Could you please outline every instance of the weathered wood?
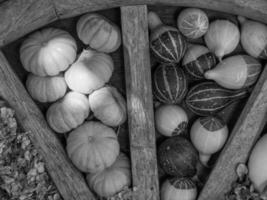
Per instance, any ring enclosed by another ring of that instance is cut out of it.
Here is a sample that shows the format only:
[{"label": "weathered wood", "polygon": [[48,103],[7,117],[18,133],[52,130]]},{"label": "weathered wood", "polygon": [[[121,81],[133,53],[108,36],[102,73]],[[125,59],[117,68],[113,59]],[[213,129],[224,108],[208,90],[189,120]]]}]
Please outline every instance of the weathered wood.
[{"label": "weathered wood", "polygon": [[132,172],[133,186],[137,188],[136,194],[133,199],[136,200],[159,200],[158,172],[157,167],[156,144],[156,139],[154,125],[153,102],[151,80],[151,72],[149,50],[148,25],[147,16],[147,6],[129,6],[121,8],[122,33],[123,37],[124,60],[125,66],[126,87],[127,97],[128,119],[131,156]]},{"label": "weathered wood", "polygon": [[10,0],[0,5],[0,47],[1,47],[48,23],[60,19],[71,17],[84,13],[98,10],[130,5],[146,4],[151,5],[168,5],[175,6],[196,7],[205,8],[213,10],[242,15],[266,23],[267,13],[267,0],[96,0],[22,0]]},{"label": "weathered wood", "polygon": [[219,157],[200,195],[198,200],[224,200],[224,194],[229,191],[231,187],[231,183],[236,180],[237,176],[236,177],[235,169],[238,163],[242,163],[246,162],[250,151],[256,141],[260,135],[263,129],[264,125],[266,121],[267,113],[267,66],[266,66],[252,93],[236,124],[233,129],[229,139]]},{"label": "weathered wood", "polygon": [[48,126],[42,114],[27,93],[22,84],[12,70],[3,53],[0,50],[0,94],[16,112],[16,117],[24,130],[29,132],[30,137],[33,143],[45,160],[46,166],[53,180],[59,191],[65,200],[94,200],[94,197],[88,188],[82,175],[71,163],[67,156],[63,147],[55,135]]}]

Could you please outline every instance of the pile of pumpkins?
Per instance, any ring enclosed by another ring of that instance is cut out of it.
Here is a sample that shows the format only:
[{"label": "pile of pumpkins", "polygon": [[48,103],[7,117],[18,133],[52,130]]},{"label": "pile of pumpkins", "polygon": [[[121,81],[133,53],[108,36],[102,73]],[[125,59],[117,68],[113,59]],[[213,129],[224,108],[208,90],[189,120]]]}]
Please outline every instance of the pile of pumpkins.
[{"label": "pile of pumpkins", "polygon": [[[237,17],[241,27],[239,30],[238,23],[225,19],[217,19],[211,22],[203,10],[195,8],[187,8],[180,12],[177,19],[177,27],[165,25],[155,12],[148,12],[148,18],[150,33],[150,47],[152,55],[159,62],[153,73],[153,92],[155,100],[160,103],[155,104],[155,126],[158,133],[165,137],[157,149],[159,167],[168,177],[161,186],[161,200],[193,200],[197,198],[197,183],[199,179],[197,171],[204,166],[209,166],[210,157],[224,146],[227,139],[229,130],[224,120],[219,117],[218,113],[235,101],[248,96],[249,90],[256,82],[262,70],[261,59],[267,59],[267,26],[258,22],[248,20],[241,16]],[[235,50],[240,42],[246,54],[229,55]],[[190,111],[196,115],[197,119],[188,128],[189,120],[187,111]],[[193,43],[203,39],[206,45]],[[254,176],[257,180],[261,175]],[[257,160],[258,163],[265,162]]]},{"label": "pile of pumpkins", "polygon": [[[102,197],[107,197],[112,196],[131,184],[131,179],[130,160],[124,153],[120,152],[120,147],[115,129],[126,121],[127,116],[126,103],[124,98],[115,87],[106,85],[109,81],[112,75],[114,68],[114,63],[109,53],[113,52],[118,49],[121,44],[121,34],[119,28],[103,16],[96,14],[86,14],[79,19],[76,26],[78,38],[90,48],[83,50],[77,57],[77,45],[75,40],[69,33],[64,30],[53,28],[46,28],[29,35],[20,48],[20,58],[23,66],[29,73],[26,82],[26,87],[32,98],[40,102],[47,102],[51,103],[46,113],[46,118],[49,125],[56,133],[69,133],[67,138],[66,147],[67,153],[72,162],[78,169],[86,174],[86,179],[90,188],[97,194]],[[91,112],[96,120],[90,120]]]}]

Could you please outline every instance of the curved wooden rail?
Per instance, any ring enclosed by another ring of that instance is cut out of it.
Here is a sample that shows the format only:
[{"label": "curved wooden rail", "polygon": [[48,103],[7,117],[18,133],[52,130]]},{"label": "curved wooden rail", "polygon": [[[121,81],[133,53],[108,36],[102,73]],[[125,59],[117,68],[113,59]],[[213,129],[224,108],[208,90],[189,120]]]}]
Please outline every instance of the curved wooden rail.
[{"label": "curved wooden rail", "polygon": [[28,33],[56,20],[76,16],[87,12],[123,6],[144,4],[151,5],[170,5],[175,6],[196,7],[205,8],[213,10],[242,15],[265,23],[267,18],[267,0],[11,0],[5,2],[0,5],[0,47],[1,47],[23,36]]}]

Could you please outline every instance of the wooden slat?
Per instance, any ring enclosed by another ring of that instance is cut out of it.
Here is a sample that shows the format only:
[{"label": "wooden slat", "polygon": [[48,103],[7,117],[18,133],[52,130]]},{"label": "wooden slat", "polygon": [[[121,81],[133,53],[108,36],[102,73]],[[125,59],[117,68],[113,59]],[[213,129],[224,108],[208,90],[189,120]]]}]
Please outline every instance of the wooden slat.
[{"label": "wooden slat", "polygon": [[51,176],[59,191],[65,200],[94,200],[95,198],[89,190],[81,173],[73,166],[68,158],[62,145],[48,126],[43,116],[43,115],[29,96],[24,88],[22,84],[12,70],[3,53],[0,50],[0,94],[2,98],[6,100],[15,111],[17,119],[24,130],[28,132],[33,143],[43,157],[47,168]]},{"label": "wooden slat", "polygon": [[131,156],[133,186],[137,188],[137,190],[133,200],[159,200],[159,192],[157,167],[156,146],[156,141],[154,125],[153,103],[151,81],[151,73],[149,47],[147,13],[147,6],[130,6],[121,8],[121,17],[123,41],[125,72],[127,98],[128,118]]},{"label": "wooden slat", "polygon": [[238,163],[243,163],[247,161],[249,153],[254,144],[260,135],[266,122],[267,116],[267,65],[265,68],[251,95],[236,124],[232,132],[211,173],[200,195],[198,200],[224,200],[224,194],[229,191],[231,187],[231,183],[237,179],[235,169]]},{"label": "wooden slat", "polygon": [[267,0],[96,0],[23,0],[10,0],[0,4],[0,47],[1,47],[48,23],[56,20],[75,16],[84,13],[104,9],[122,6],[143,4],[154,5],[168,5],[175,6],[196,7],[205,8],[217,11],[221,11],[233,14],[238,14],[266,23],[267,15]]}]

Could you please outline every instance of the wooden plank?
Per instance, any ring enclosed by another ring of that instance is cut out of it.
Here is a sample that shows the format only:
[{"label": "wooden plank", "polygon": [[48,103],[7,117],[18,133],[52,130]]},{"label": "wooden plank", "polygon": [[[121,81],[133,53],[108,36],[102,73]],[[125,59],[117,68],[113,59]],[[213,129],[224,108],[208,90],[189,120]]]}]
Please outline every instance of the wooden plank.
[{"label": "wooden plank", "polygon": [[147,12],[147,6],[130,6],[121,8],[121,16],[124,56],[125,72],[126,86],[129,130],[131,157],[133,186],[136,187],[136,194],[133,199],[136,200],[159,200],[158,170],[157,169],[156,140],[154,125],[153,101],[152,94],[149,46]]},{"label": "wooden plank", "polygon": [[88,188],[82,175],[70,162],[62,145],[57,138],[55,134],[48,126],[43,115],[29,96],[24,88],[22,84],[12,70],[3,53],[0,50],[0,94],[9,104],[15,111],[17,119],[24,130],[29,132],[31,140],[40,153],[43,157],[50,175],[62,196],[66,200],[94,200],[94,197]]},{"label": "wooden plank", "polygon": [[267,0],[96,0],[98,1],[92,0],[10,0],[0,4],[0,47],[1,47],[50,22],[60,19],[72,17],[88,12],[122,6],[146,4],[151,5],[163,5],[191,7],[196,7],[205,8],[217,11],[227,12],[228,13],[241,15],[266,23],[267,13]]},{"label": "wooden plank", "polygon": [[224,200],[224,194],[229,191],[231,187],[231,183],[237,179],[235,169],[238,163],[243,163],[247,161],[249,153],[251,149],[260,135],[266,122],[267,114],[267,65],[264,70],[254,89],[233,130],[212,171],[200,195],[198,200]]}]

